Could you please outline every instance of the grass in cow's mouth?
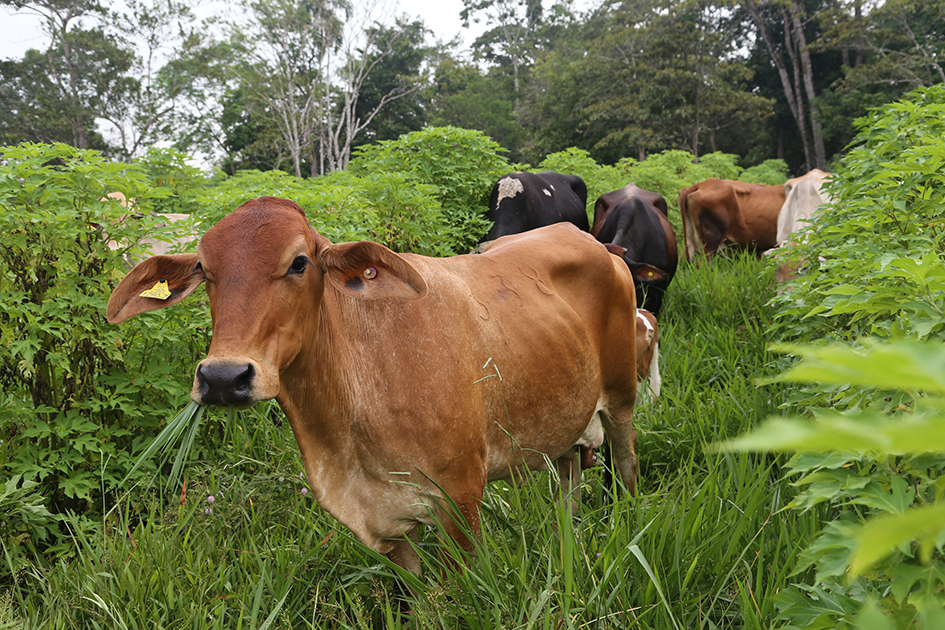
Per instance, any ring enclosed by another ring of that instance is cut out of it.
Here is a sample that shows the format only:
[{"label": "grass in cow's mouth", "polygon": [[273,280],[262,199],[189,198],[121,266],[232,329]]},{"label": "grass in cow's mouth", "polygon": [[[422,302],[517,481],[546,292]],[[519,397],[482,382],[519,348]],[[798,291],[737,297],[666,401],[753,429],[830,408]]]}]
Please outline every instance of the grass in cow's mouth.
[{"label": "grass in cow's mouth", "polygon": [[[167,462],[175,444],[184,436],[178,447],[170,473],[165,479],[167,486],[172,488],[176,486],[181,476],[184,463],[188,461],[206,408],[192,400],[159,434],[145,450],[135,463],[120,485],[124,486],[125,482],[144,464],[149,461],[157,455],[160,459],[156,470],[160,471]],[[232,417],[234,411],[231,407],[230,412]]]}]

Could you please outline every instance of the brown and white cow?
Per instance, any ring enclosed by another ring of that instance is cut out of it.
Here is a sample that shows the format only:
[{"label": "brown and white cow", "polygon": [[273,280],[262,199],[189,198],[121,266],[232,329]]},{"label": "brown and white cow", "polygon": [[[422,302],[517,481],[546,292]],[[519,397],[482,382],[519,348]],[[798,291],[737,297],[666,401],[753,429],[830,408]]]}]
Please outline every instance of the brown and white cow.
[{"label": "brown and white cow", "polygon": [[638,381],[638,397],[642,395],[649,389],[649,399],[651,403],[655,403],[661,392],[661,378],[659,370],[659,330],[656,318],[649,310],[637,309],[636,314],[637,373]]},{"label": "brown and white cow", "polygon": [[776,245],[778,215],[785,200],[783,185],[771,186],[711,178],[681,191],[679,195],[679,205],[683,220],[686,256],[690,261],[703,254],[712,256],[722,245],[731,245],[752,250],[760,253]]},{"label": "brown and white cow", "polygon": [[662,195],[642,189],[631,183],[620,189],[601,195],[595,203],[594,219],[591,234],[607,246],[609,251],[623,259],[632,272],[637,288],[637,305],[658,315],[664,296],[678,265],[677,239],[667,216],[667,204]]},{"label": "brown and white cow", "polygon": [[[106,309],[109,322],[118,323],[138,314],[176,304],[205,282],[214,329],[208,355],[197,367],[191,398],[200,403],[244,406],[274,398],[287,416],[301,451],[307,478],[318,504],[347,526],[364,544],[416,572],[420,562],[409,540],[418,525],[436,522],[466,550],[472,545],[449,515],[443,493],[459,508],[473,532],[478,532],[479,506],[486,481],[513,477],[522,466],[540,470],[548,459],[571,472],[579,440],[594,417],[602,420],[623,484],[634,493],[637,467],[632,416],[636,393],[635,291],[628,269],[591,236],[565,223],[495,240],[485,253],[439,259],[396,253],[373,242],[333,244],[309,225],[300,206],[286,200],[265,196],[246,203],[208,230],[195,253],[152,257],[137,265],[113,292]],[[141,295],[163,289],[164,299]]]},{"label": "brown and white cow", "polygon": [[[650,404],[655,403],[661,392],[661,378],[659,370],[659,330],[657,320],[653,313],[643,309],[636,309],[636,318],[637,401],[648,393]],[[599,420],[595,417],[577,444],[580,448],[581,468],[589,468],[594,465],[596,448],[603,443],[603,428]]]}]

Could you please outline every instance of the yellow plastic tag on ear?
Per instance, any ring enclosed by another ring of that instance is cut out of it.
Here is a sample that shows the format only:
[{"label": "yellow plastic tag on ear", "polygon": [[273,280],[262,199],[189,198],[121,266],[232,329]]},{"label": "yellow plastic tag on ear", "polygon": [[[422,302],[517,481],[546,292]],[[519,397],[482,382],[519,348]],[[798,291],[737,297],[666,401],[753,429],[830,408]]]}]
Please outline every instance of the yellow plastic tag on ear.
[{"label": "yellow plastic tag on ear", "polygon": [[154,286],[140,293],[139,296],[165,300],[171,297],[171,292],[169,289],[167,281],[163,278],[154,285]]}]

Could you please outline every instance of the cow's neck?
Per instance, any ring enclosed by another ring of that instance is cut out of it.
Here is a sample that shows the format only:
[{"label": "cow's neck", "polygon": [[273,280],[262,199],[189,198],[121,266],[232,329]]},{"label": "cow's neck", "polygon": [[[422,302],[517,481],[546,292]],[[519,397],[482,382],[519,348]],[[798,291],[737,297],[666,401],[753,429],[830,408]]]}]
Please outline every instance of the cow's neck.
[{"label": "cow's neck", "polygon": [[277,399],[292,428],[302,455],[309,484],[320,504],[330,502],[330,491],[340,481],[339,476],[349,477],[357,456],[350,429],[350,410],[352,405],[348,371],[345,367],[346,348],[338,345],[338,312],[331,302],[333,296],[326,295],[321,305],[316,333],[304,344],[295,361],[280,376],[282,390]]}]

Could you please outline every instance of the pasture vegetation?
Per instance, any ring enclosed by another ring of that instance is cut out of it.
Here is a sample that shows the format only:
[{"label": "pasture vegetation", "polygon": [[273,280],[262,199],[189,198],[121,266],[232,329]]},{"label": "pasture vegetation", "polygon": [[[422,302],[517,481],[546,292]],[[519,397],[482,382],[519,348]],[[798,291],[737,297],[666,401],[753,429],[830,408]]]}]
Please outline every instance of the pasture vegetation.
[{"label": "pasture vegetation", "polygon": [[[942,377],[921,380],[922,364],[896,379],[888,358],[928,361],[929,343],[945,336],[945,270],[940,257],[945,185],[945,90],[932,88],[877,113],[862,126],[861,147],[850,152],[833,191],[840,203],[795,251],[810,269],[789,291],[775,298],[771,262],[732,254],[679,269],[661,314],[662,397],[637,412],[642,479],[637,499],[619,491],[600,467],[585,472],[581,512],[573,516],[557,504],[554,476],[535,472],[518,485],[492,484],[486,494],[476,555],[463,565],[444,564],[441,543],[431,531],[419,544],[425,570],[421,577],[403,576],[315,506],[300,475],[301,463],[291,431],[271,402],[240,413],[207,409],[177,484],[169,479],[170,461],[131,468],[162,425],[186,404],[192,368],[206,347],[210,321],[199,297],[116,328],[104,324],[104,304],[125,263],[107,248],[101,229],[118,242],[157,225],[122,227],[118,203],[98,201],[106,191],[119,190],[146,210],[182,208],[209,224],[248,198],[268,193],[295,199],[330,239],[374,238],[394,248],[438,255],[463,251],[486,230],[477,213],[497,176],[514,168],[482,134],[450,128],[428,129],[363,152],[346,172],[306,182],[283,174],[247,172],[219,181],[202,181],[173,153],[156,152],[130,168],[60,145],[26,145],[0,149],[0,234],[4,267],[0,279],[0,441],[0,628],[597,628],[940,627],[945,570],[941,563],[942,445],[935,438],[945,393]],[[573,172],[588,180],[590,207],[597,195],[632,181],[674,200],[679,189],[709,176],[767,178],[784,171],[776,162],[742,174],[731,156],[712,154],[695,166],[675,151],[605,167],[574,149],[551,156],[538,167]],[[777,379],[794,360],[769,348],[773,341],[857,340],[866,336],[927,342],[880,356],[882,369],[834,350],[801,350],[822,361],[817,370]],[[888,513],[925,516],[924,527],[878,523],[881,543],[861,544],[865,518]],[[904,419],[917,424],[919,440],[895,442]],[[856,422],[893,441],[891,449],[865,439]],[[795,448],[815,448],[827,455],[753,452]],[[803,413],[807,419],[766,424],[766,417]],[[818,440],[795,440],[798,423]]]}]

